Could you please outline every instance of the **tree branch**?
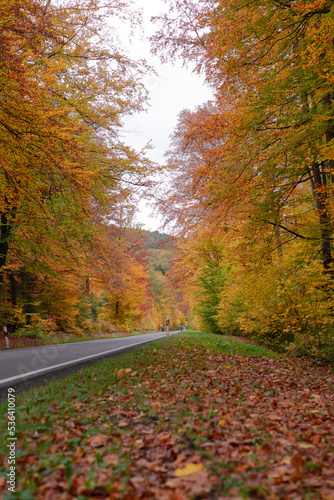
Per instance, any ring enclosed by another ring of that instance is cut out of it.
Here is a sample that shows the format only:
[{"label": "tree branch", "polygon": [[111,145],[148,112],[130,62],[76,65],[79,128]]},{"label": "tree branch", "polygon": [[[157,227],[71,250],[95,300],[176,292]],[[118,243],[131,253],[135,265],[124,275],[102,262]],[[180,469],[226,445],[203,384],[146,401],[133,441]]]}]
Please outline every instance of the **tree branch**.
[{"label": "tree branch", "polygon": [[286,227],[281,224],[274,223],[267,220],[263,221],[265,222],[276,227],[279,227],[284,230],[293,235],[302,239],[309,240],[313,240],[317,241],[321,239],[322,238],[315,238],[304,236]]}]

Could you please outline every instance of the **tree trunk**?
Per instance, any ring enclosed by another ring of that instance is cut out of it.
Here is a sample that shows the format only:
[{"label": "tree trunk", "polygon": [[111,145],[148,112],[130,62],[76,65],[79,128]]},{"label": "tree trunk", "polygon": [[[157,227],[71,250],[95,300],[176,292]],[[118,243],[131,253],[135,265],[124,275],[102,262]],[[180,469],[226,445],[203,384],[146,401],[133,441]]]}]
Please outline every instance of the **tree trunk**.
[{"label": "tree trunk", "polygon": [[1,222],[0,245],[0,299],[2,299],[4,292],[4,273],[3,268],[6,264],[8,252],[9,244],[9,238],[12,226],[13,225],[9,222],[8,213],[7,212],[1,214]]},{"label": "tree trunk", "polygon": [[13,306],[16,306],[17,304],[17,293],[18,289],[17,285],[17,281],[13,273],[10,273],[9,276],[10,285],[11,289],[11,301]]},{"label": "tree trunk", "polygon": [[331,243],[330,238],[331,234],[329,217],[326,205],[327,191],[326,185],[324,185],[321,171],[319,163],[315,162],[312,166],[312,170],[314,186],[315,203],[319,219],[322,251],[322,260],[325,273],[332,273],[331,266],[333,261],[331,253]]},{"label": "tree trunk", "polygon": [[89,295],[90,293],[90,278],[87,276],[85,279],[85,291],[86,295]]}]

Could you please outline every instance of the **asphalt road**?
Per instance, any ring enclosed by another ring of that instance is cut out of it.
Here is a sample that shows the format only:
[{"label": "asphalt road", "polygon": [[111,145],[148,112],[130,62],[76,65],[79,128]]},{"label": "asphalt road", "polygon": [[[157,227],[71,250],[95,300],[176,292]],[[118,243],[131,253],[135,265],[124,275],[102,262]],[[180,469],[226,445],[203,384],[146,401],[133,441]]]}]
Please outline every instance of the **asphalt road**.
[{"label": "asphalt road", "polygon": [[[155,333],[151,334],[144,334],[139,336],[87,341],[83,342],[67,343],[29,348],[12,349],[0,350],[0,399],[6,397],[8,387],[14,387],[19,392],[34,386],[40,385],[52,378],[59,378],[90,364],[98,361],[106,357],[112,357],[137,348],[154,340],[165,338],[167,333]],[[178,332],[170,332],[171,335]]]}]

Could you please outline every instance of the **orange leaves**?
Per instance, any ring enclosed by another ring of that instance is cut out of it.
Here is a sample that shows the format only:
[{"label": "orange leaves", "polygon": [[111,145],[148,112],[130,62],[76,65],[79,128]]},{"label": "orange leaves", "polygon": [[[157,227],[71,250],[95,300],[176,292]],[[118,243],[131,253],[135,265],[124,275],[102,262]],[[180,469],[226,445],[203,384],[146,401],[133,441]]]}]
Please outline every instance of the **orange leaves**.
[{"label": "orange leaves", "polygon": [[156,402],[151,403],[151,408],[154,409],[160,409],[162,406],[160,402],[156,401]]},{"label": "orange leaves", "polygon": [[110,454],[103,457],[103,461],[108,465],[110,466],[115,465],[119,462],[119,458],[118,455],[114,454]]}]

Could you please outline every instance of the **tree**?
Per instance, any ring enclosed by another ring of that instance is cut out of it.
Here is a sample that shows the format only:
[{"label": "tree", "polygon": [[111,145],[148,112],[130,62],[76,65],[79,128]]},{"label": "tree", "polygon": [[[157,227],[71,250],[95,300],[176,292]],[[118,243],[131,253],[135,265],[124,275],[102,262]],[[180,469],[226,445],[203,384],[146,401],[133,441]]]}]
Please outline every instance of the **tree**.
[{"label": "tree", "polygon": [[64,275],[76,275],[84,280],[88,263],[93,266],[97,243],[103,246],[101,235],[109,221],[117,217],[118,205],[131,202],[132,190],[142,184],[148,184],[147,175],[152,167],[146,158],[125,145],[119,138],[122,116],[138,110],[145,99],[145,92],[140,82],[140,75],[147,68],[131,60],[121,53],[108,20],[117,14],[122,18],[130,14],[135,23],[135,17],[123,3],[116,1],[107,5],[91,0],[43,4],[40,0],[9,0],[0,6],[1,25],[0,46],[0,179],[1,186],[0,205],[1,220],[0,263],[1,278],[0,293],[4,293],[8,280],[12,291],[13,305],[17,300],[19,269],[26,267],[32,272],[64,279]]},{"label": "tree", "polygon": [[212,332],[221,333],[221,329],[218,324],[219,314],[218,307],[220,302],[223,289],[228,286],[229,278],[229,266],[227,263],[225,252],[220,235],[215,234],[199,229],[197,232],[179,242],[177,257],[173,265],[171,279],[176,282],[187,298],[192,307],[193,315],[192,322],[194,326]]},{"label": "tree", "polygon": [[[170,2],[170,12],[159,19],[163,26],[153,38],[154,50],[171,57],[181,54],[185,61],[195,62],[197,71],[203,71],[215,92],[214,101],[192,112],[183,111],[174,135],[169,160],[174,165],[175,175],[174,187],[178,186],[178,192],[166,197],[162,205],[164,210],[173,203],[173,211],[166,220],[176,221],[183,234],[187,234],[197,249],[200,235],[209,243],[213,230],[224,246],[222,261],[229,269],[229,287],[224,286],[219,290],[215,316],[220,330],[235,326],[248,334],[263,332],[283,341],[285,334],[298,337],[299,332],[317,339],[318,345],[330,337],[333,320],[331,306],[333,259],[331,246],[333,207],[333,102],[332,98],[333,66],[333,5],[327,2],[284,2],[256,0],[250,3],[243,0],[194,2],[174,0]],[[189,264],[189,274],[206,271],[206,263]],[[187,255],[182,255],[180,267],[187,261]],[[210,303],[210,294],[205,292],[206,304]],[[321,276],[319,260],[323,271]]]},{"label": "tree", "polygon": [[[187,60],[195,61],[199,70],[204,70],[208,81],[216,90],[216,107],[226,109],[226,96],[229,103],[234,102],[230,112],[236,122],[232,126],[232,143],[236,152],[229,155],[229,165],[242,173],[238,179],[244,186],[252,179],[254,195],[258,204],[260,199],[267,214],[267,224],[300,234],[281,223],[283,207],[297,187],[308,180],[312,185],[319,225],[318,235],[299,235],[304,238],[317,237],[321,243],[323,267],[326,272],[330,272],[332,261],[330,238],[331,234],[330,215],[331,184],[333,124],[332,86],[331,82],[332,68],[332,6],[325,2],[290,3],[257,1],[250,3],[240,0],[231,2],[171,2],[171,13],[162,17],[164,28],[154,37],[155,51],[162,50],[170,56],[179,53]],[[258,186],[266,183],[266,195],[257,198]]]}]

